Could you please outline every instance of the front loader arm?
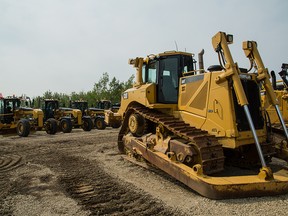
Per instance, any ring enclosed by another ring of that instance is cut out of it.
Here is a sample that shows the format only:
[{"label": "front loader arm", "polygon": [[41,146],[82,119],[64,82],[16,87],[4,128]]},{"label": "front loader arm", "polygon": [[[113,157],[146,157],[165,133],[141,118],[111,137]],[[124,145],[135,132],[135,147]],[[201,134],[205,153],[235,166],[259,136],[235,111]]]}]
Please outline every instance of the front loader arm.
[{"label": "front loader arm", "polygon": [[268,102],[275,107],[276,112],[280,121],[285,134],[286,139],[288,142],[288,131],[286,127],[285,123],[279,108],[279,104],[275,94],[271,83],[269,79],[270,78],[267,67],[266,69],[264,65],[264,64],[257,48],[257,43],[254,41],[244,41],[243,44],[243,49],[246,56],[250,60],[251,64],[255,66],[257,69],[258,73],[257,80],[262,83],[266,91],[266,94],[268,98]]},{"label": "front loader arm", "polygon": [[251,115],[248,106],[248,101],[239,76],[240,72],[237,63],[234,63],[231,53],[227,44],[231,44],[233,41],[233,35],[227,35],[223,32],[218,32],[212,39],[212,43],[215,50],[219,54],[220,65],[221,63],[221,57],[224,64],[223,68],[225,72],[224,72],[215,79],[216,83],[220,83],[230,78],[233,82],[233,85],[238,102],[243,108],[253,136],[258,154],[262,165],[262,169],[260,171],[259,176],[264,176],[260,178],[269,179],[273,179],[273,175],[271,169],[267,167],[259,141]]},{"label": "front loader arm", "polygon": [[229,49],[228,44],[231,44],[233,39],[233,35],[226,35],[226,33],[222,32],[218,32],[212,39],[212,43],[215,51],[224,58],[225,55],[225,61],[226,61],[224,66],[225,72],[220,75],[216,78],[216,83],[220,83],[230,78],[233,80],[233,84],[238,102],[241,106],[248,105],[248,101],[245,94],[243,87],[241,83],[239,75],[240,71],[236,62],[235,64]]},{"label": "front loader arm", "polygon": [[257,43],[254,41],[244,41],[243,44],[243,49],[245,54],[248,59],[249,57],[250,62],[256,66],[257,68],[258,74],[257,79],[258,81],[263,83],[264,88],[265,88],[269,103],[275,106],[279,104],[275,95],[272,85],[270,81],[270,76],[267,68],[265,68],[264,64],[257,48]]},{"label": "front loader arm", "polygon": [[136,75],[136,81],[134,85],[134,87],[139,86],[143,84],[142,75],[142,68],[144,60],[143,58],[139,57],[138,57],[134,59],[129,59],[128,62],[129,64],[134,66],[137,70]]}]

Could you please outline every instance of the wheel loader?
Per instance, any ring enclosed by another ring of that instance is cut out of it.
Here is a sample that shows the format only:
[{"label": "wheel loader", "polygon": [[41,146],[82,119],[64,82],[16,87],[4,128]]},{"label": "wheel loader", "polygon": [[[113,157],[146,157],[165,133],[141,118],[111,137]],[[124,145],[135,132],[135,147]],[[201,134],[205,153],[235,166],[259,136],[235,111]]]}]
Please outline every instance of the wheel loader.
[{"label": "wheel loader", "polygon": [[118,147],[119,151],[139,160],[146,160],[188,186],[201,195],[213,199],[220,199],[283,194],[288,192],[288,174],[287,163],[279,159],[283,164],[271,162],[272,158],[279,156],[275,150],[275,144],[268,132],[263,108],[261,104],[260,91],[260,84],[264,86],[270,103],[279,111],[278,103],[269,80],[269,75],[260,57],[255,41],[243,41],[243,49],[252,66],[257,69],[255,73],[248,73],[247,69],[238,67],[238,65],[233,59],[228,45],[233,43],[233,36],[219,31],[212,39],[212,45],[218,55],[220,65],[213,65],[204,71],[203,50],[199,55],[199,69],[196,68],[196,61],[193,54],[185,52],[173,51],[164,52],[157,55],[149,55],[145,58],[139,57],[129,60],[129,64],[133,65],[136,69],[136,82],[133,87],[122,93],[119,112],[123,117],[123,122],[118,137]]},{"label": "wheel loader", "polygon": [[20,98],[14,96],[10,97],[10,96],[5,98],[0,96],[0,131],[4,133],[7,132],[16,130],[17,134],[22,137],[27,137],[31,130],[41,130],[43,126],[43,114],[42,110],[38,109],[34,109],[27,107],[21,106],[21,102]]},{"label": "wheel loader", "polygon": [[278,73],[282,79],[283,80],[276,80],[276,76],[274,71],[271,71],[272,84],[274,91],[275,95],[279,102],[279,109],[283,118],[285,124],[285,128],[283,128],[283,127],[278,117],[277,113],[273,107],[269,102],[267,99],[265,90],[262,91],[262,95],[261,96],[263,105],[267,114],[269,125],[273,132],[278,133],[275,137],[276,145],[276,150],[280,154],[282,158],[288,161],[288,147],[287,143],[286,138],[284,135],[285,133],[284,129],[288,128],[287,127],[288,123],[288,82],[287,78],[288,74],[287,70],[288,68],[288,64],[283,63],[281,68],[283,69]]},{"label": "wheel loader", "polygon": [[[71,101],[70,103],[70,107],[76,109],[80,109],[85,115],[90,116],[96,128],[102,130],[106,128],[106,127],[119,128],[121,125],[122,120],[120,115],[116,113],[115,113],[111,110],[108,107],[106,111],[106,109],[103,109],[107,107],[106,104],[110,101],[105,100],[105,106],[100,106],[99,108],[99,103],[96,104],[98,104],[96,108],[92,107],[88,108],[88,102],[86,101],[76,100],[78,101]],[[111,100],[110,103],[111,105]]]},{"label": "wheel loader", "polygon": [[59,127],[61,131],[65,133],[69,133],[71,132],[73,127],[82,127],[84,131],[91,131],[93,123],[92,122],[91,118],[88,116],[82,116],[81,110],[77,109],[67,108],[63,107],[59,107],[59,101],[55,99],[44,99],[41,104],[42,105],[42,109],[44,113],[44,120],[45,122],[49,122],[49,126],[51,130],[51,133],[56,133]]}]

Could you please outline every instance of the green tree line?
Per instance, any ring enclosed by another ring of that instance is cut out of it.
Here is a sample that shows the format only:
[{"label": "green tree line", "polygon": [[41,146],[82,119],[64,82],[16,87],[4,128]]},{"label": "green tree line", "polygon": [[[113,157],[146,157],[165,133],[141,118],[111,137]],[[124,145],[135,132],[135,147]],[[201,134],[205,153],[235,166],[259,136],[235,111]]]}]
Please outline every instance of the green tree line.
[{"label": "green tree line", "polygon": [[127,89],[133,87],[134,74],[125,82],[121,82],[114,77],[110,80],[109,74],[106,72],[103,73],[98,82],[95,83],[92,90],[87,92],[82,91],[80,92],[72,92],[71,94],[67,94],[63,93],[53,92],[49,90],[44,93],[43,96],[37,96],[33,101],[39,101],[42,99],[58,99],[62,107],[63,106],[69,106],[69,100],[83,100],[87,101],[90,107],[96,106],[97,102],[104,99],[109,100],[114,104],[116,103],[120,103],[121,97],[121,93]]}]

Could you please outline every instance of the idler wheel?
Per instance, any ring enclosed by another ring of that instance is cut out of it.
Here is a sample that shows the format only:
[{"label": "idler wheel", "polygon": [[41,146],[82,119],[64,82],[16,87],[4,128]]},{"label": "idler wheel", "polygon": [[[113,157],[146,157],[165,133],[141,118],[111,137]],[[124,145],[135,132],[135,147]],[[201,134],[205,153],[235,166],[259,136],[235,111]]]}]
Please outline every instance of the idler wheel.
[{"label": "idler wheel", "polygon": [[145,130],[145,119],[140,115],[136,113],[134,113],[129,116],[128,126],[130,131],[133,135],[134,136],[139,137],[143,135]]}]

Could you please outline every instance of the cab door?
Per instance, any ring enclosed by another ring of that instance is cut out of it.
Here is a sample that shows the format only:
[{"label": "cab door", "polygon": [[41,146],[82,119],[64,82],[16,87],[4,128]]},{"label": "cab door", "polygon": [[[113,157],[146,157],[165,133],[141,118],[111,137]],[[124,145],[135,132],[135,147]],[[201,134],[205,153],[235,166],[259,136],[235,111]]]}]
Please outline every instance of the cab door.
[{"label": "cab door", "polygon": [[179,58],[176,56],[169,56],[164,58],[160,59],[158,70],[158,72],[159,80],[158,78],[157,101],[159,103],[166,103],[177,104],[178,102],[178,97],[179,79],[178,70],[179,72],[178,66],[179,68]]}]

